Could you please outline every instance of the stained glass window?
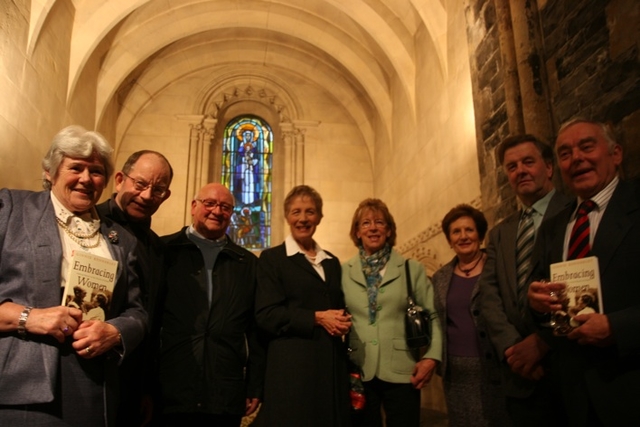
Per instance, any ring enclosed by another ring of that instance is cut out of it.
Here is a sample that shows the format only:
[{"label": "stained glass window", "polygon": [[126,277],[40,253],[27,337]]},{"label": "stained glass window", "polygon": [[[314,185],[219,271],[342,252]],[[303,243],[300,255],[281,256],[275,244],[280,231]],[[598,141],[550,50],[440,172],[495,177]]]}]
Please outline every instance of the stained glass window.
[{"label": "stained glass window", "polygon": [[222,182],[234,195],[236,203],[228,233],[236,243],[248,249],[262,249],[270,247],[271,222],[273,134],[269,125],[260,118],[251,116],[242,116],[231,120],[225,128],[224,133],[222,159]]}]

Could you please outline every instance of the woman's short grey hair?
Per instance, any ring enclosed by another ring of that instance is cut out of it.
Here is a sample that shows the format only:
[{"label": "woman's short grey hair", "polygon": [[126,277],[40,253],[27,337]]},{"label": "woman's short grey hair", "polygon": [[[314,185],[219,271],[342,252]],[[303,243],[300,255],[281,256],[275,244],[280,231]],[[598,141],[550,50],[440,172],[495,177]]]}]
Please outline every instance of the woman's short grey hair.
[{"label": "woman's short grey hair", "polygon": [[320,218],[324,217],[323,216],[323,201],[319,193],[313,188],[307,185],[298,185],[291,190],[287,195],[284,201],[284,206],[285,216],[287,216],[289,212],[291,205],[296,198],[301,197],[306,197],[310,198],[313,202]]},{"label": "woman's short grey hair", "polygon": [[52,183],[46,178],[46,171],[53,178],[57,177],[59,167],[65,157],[84,159],[88,159],[95,153],[102,162],[105,169],[105,183],[113,175],[114,168],[111,156],[113,149],[102,135],[94,131],[89,131],[82,127],[77,125],[72,125],[63,129],[56,134],[53,139],[49,149],[42,161],[43,175],[43,187],[50,191]]}]

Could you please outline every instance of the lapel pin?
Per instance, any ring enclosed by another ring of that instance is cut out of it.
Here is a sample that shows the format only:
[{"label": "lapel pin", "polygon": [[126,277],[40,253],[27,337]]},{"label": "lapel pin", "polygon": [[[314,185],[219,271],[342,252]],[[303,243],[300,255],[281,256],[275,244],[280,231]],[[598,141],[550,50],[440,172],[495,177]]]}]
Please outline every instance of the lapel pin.
[{"label": "lapel pin", "polygon": [[119,240],[118,235],[118,234],[115,230],[111,230],[110,232],[109,230],[108,236],[107,236],[110,242],[114,244],[117,244]]}]

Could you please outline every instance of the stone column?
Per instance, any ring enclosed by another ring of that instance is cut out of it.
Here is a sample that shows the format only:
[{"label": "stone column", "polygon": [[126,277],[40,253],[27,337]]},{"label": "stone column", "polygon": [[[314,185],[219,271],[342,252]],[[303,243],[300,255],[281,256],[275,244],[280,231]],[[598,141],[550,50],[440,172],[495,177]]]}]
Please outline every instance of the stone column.
[{"label": "stone column", "polygon": [[495,4],[500,52],[504,78],[505,103],[507,114],[509,133],[514,134],[524,133],[524,119],[522,113],[522,108],[518,67],[514,42],[514,38],[509,0],[495,0]]},{"label": "stone column", "polygon": [[199,188],[200,183],[199,179],[202,175],[202,164],[198,161],[203,139],[204,128],[202,124],[204,117],[203,115],[179,115],[176,119],[187,122],[190,129],[190,134],[188,144],[188,151],[186,169],[185,194],[185,199],[183,204],[184,208],[184,216],[185,224],[191,223],[191,213],[189,207],[189,202]]},{"label": "stone column", "polygon": [[295,184],[294,174],[295,166],[295,147],[293,142],[294,138],[294,126],[290,123],[281,123],[280,125],[281,133],[283,141],[284,163],[282,170],[284,171],[284,177],[283,181],[284,185],[284,192],[287,193]]},{"label": "stone column", "polygon": [[295,145],[295,162],[294,181],[294,185],[300,185],[304,183],[304,153],[305,137],[306,129],[302,128],[296,128],[294,133]]},{"label": "stone column", "polygon": [[294,149],[295,167],[293,172],[294,174],[294,185],[300,185],[305,183],[305,147],[308,143],[307,137],[309,136],[308,131],[313,128],[317,128],[321,122],[317,121],[310,121],[296,120],[293,121],[294,133]]},{"label": "stone column", "polygon": [[548,95],[548,82],[547,78],[537,2],[528,0],[510,0],[510,8],[516,59],[518,68],[518,74],[521,97],[522,116],[524,121],[524,129],[526,133],[530,133],[548,139],[553,136],[553,128]]},{"label": "stone column", "polygon": [[[199,177],[200,187],[204,186],[211,181],[210,173],[211,169],[210,158],[211,160],[211,149],[215,136],[215,132],[217,123],[217,119],[208,117],[203,120],[203,125],[204,131],[200,154],[201,172]],[[214,178],[215,183],[220,181]]]}]

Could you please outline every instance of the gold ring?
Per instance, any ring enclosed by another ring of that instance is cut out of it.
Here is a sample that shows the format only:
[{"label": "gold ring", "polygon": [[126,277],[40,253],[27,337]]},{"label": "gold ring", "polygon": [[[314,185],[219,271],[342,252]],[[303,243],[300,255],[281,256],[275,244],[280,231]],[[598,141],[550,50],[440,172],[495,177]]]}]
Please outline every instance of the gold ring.
[{"label": "gold ring", "polygon": [[88,346],[85,350],[86,354],[91,354],[92,351],[91,346]]}]

